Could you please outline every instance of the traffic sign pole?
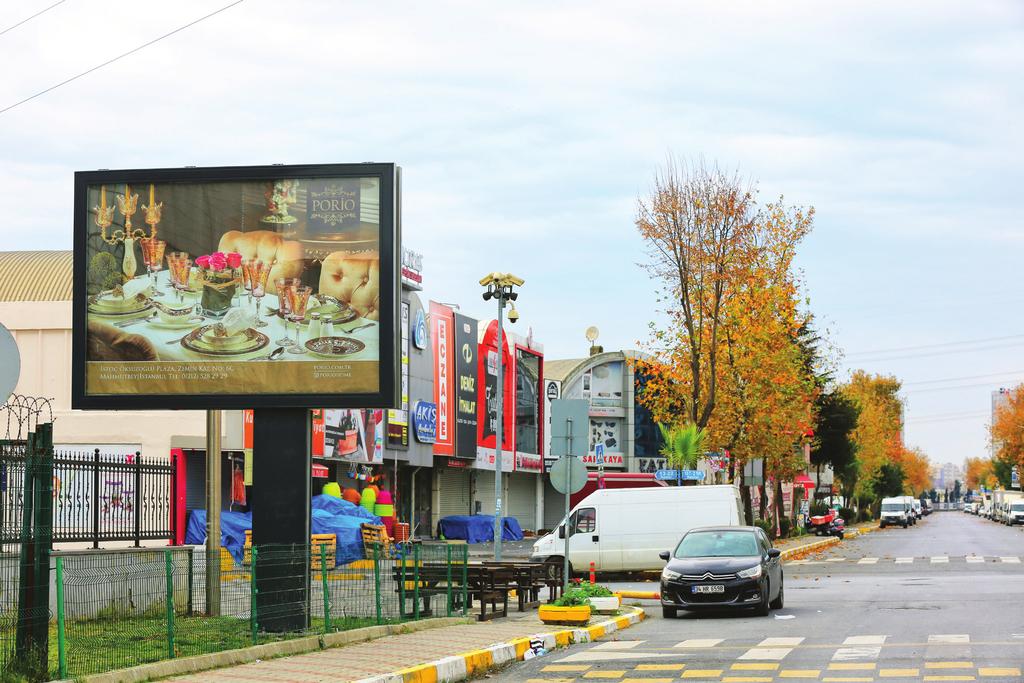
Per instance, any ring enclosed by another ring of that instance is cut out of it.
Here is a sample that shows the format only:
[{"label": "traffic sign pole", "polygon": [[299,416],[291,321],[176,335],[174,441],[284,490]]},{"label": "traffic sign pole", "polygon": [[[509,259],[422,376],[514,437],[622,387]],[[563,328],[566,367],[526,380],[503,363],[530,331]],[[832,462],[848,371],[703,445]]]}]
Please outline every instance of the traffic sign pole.
[{"label": "traffic sign pole", "polygon": [[[571,533],[571,528],[569,523],[570,503],[571,479],[572,467],[566,467],[565,482],[566,480],[564,505],[565,509],[565,535],[563,551],[563,596],[568,589],[569,581],[569,561],[568,556]],[[570,455],[573,451],[572,445],[573,433],[573,419],[569,417],[567,427],[567,449]]]}]

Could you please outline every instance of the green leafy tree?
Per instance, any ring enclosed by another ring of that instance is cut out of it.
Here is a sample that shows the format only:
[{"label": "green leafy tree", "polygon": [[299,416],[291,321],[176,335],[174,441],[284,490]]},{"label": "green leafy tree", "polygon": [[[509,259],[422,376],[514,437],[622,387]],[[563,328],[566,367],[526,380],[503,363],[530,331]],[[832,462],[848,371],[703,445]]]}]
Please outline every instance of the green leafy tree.
[{"label": "green leafy tree", "polygon": [[852,438],[852,434],[857,425],[859,410],[856,403],[842,392],[836,391],[820,395],[817,400],[817,419],[815,427],[815,439],[811,451],[811,464],[816,466],[819,478],[822,466],[831,466],[834,474],[843,481],[848,480],[851,468],[856,468],[856,445]]},{"label": "green leafy tree", "polygon": [[871,483],[871,487],[876,499],[899,496],[903,495],[905,474],[901,466],[890,463],[885,463],[878,470]]}]

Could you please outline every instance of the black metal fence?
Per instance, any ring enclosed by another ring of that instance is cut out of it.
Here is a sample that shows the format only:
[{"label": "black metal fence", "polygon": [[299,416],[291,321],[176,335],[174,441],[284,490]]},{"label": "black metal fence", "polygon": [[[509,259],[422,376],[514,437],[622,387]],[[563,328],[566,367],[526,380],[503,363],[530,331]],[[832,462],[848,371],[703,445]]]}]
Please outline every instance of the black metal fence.
[{"label": "black metal fence", "polygon": [[[91,542],[96,549],[101,542],[120,541],[139,545],[142,540],[172,539],[172,519],[176,499],[173,494],[176,469],[172,461],[161,458],[147,458],[141,455],[105,454],[96,449],[91,452],[60,451],[53,454],[53,542]],[[24,449],[0,446],[0,544],[11,545],[19,543],[22,537],[22,515],[25,493],[19,483],[23,481],[26,462]]]}]

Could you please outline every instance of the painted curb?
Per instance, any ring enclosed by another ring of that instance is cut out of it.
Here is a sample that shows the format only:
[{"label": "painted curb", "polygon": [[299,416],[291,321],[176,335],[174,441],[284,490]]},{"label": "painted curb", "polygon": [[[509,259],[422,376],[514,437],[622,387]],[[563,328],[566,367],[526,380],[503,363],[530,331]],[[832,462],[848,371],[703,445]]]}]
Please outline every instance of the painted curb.
[{"label": "painted curb", "polygon": [[504,642],[389,673],[361,679],[354,683],[446,683],[465,680],[509,663],[524,660],[532,639],[542,640],[545,649],[551,650],[577,644],[591,642],[616,631],[625,629],[643,620],[646,615],[642,609],[634,607],[632,613],[604,621],[592,626],[537,634]]}]

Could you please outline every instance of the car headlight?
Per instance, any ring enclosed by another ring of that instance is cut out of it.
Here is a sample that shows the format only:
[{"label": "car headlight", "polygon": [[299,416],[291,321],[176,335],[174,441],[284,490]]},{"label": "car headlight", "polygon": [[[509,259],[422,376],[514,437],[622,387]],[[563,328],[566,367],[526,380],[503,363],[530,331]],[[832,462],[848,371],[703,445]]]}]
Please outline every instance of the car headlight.
[{"label": "car headlight", "polygon": [[755,566],[748,569],[737,572],[737,577],[742,578],[759,578],[762,574],[762,567],[760,564]]},{"label": "car headlight", "polygon": [[668,569],[664,569],[662,573],[662,579],[672,581],[679,579],[682,575],[680,573]]}]

